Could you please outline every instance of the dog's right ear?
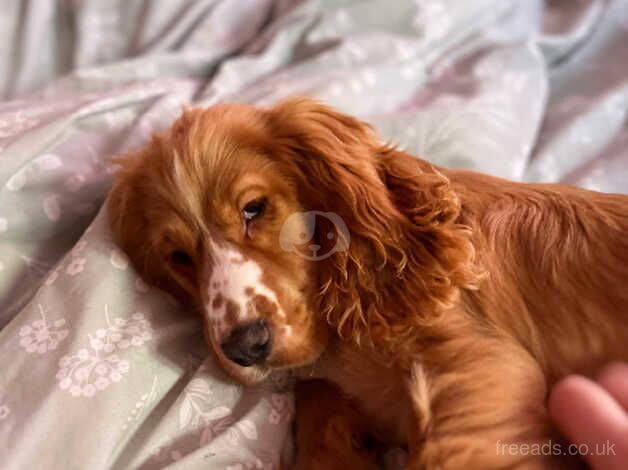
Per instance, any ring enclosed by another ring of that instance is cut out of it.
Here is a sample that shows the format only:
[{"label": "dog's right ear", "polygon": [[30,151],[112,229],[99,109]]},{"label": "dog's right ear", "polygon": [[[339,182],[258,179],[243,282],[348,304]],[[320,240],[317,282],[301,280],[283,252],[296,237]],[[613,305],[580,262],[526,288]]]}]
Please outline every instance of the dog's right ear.
[{"label": "dog's right ear", "polygon": [[157,240],[152,238],[156,235],[150,228],[153,215],[149,212],[151,205],[146,203],[150,196],[152,179],[146,174],[147,170],[144,164],[146,160],[145,150],[112,159],[119,168],[115,175],[113,184],[107,199],[107,214],[114,241],[129,258],[137,271],[148,283],[159,284],[159,257],[156,252]]},{"label": "dog's right ear", "polygon": [[107,201],[107,215],[114,239],[121,249],[131,257],[140,257],[143,244],[141,242],[145,237],[142,232],[147,223],[145,216],[139,209],[141,207],[142,187],[136,170],[142,155],[136,154],[116,157],[111,160],[119,167],[114,179],[113,185],[109,193]]}]

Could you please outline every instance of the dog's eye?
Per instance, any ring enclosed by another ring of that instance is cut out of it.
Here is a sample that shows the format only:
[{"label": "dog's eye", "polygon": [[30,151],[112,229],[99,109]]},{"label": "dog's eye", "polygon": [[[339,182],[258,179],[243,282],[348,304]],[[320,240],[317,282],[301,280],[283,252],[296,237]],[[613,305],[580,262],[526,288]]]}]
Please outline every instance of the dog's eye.
[{"label": "dog's eye", "polygon": [[170,260],[173,264],[181,266],[189,266],[193,264],[193,261],[190,255],[186,251],[182,250],[174,250],[170,256]]},{"label": "dog's eye", "polygon": [[243,209],[243,214],[245,222],[249,222],[261,216],[264,212],[266,208],[267,203],[265,198],[254,200],[245,205]]}]

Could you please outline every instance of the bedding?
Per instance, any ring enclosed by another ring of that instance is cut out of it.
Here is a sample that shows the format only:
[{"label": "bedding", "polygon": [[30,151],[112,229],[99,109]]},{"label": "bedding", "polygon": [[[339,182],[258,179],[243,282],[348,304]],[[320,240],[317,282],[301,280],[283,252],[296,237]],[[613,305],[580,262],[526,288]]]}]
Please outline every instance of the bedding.
[{"label": "bedding", "polygon": [[470,168],[523,181],[561,181],[601,191],[628,193],[628,1],[446,0],[311,0],[305,1],[239,0],[71,2],[46,0],[5,2],[0,20],[0,263],[0,454],[6,468],[166,468],[275,469],[289,434],[293,405],[291,396],[266,386],[243,388],[229,381],[208,353],[198,322],[164,293],[146,285],[131,268],[125,255],[114,245],[102,207],[115,167],[108,159],[139,147],[155,132],[165,129],[185,106],[207,106],[220,102],[246,102],[264,106],[290,95],[311,95],[372,123],[380,135],[439,165]]}]

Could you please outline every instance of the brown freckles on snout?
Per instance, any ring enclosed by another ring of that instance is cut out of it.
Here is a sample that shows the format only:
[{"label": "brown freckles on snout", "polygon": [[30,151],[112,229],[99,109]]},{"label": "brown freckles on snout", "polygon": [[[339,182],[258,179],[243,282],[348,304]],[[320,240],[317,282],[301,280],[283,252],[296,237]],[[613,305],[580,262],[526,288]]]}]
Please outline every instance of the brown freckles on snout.
[{"label": "brown freckles on snout", "polygon": [[226,307],[225,318],[227,325],[234,327],[238,323],[240,311],[240,307],[237,303],[232,300],[228,299],[226,303]]},{"label": "brown freckles on snout", "polygon": [[278,310],[277,305],[265,296],[263,295],[257,294],[253,296],[251,301],[257,314],[263,318],[272,318],[276,315]]},{"label": "brown freckles on snout", "polygon": [[264,295],[259,294],[255,294],[253,288],[247,288],[245,291],[246,295],[250,298],[246,305],[247,318],[263,319],[268,320],[272,323],[276,323],[276,317],[278,313],[278,308],[277,304]]},{"label": "brown freckles on snout", "polygon": [[221,308],[224,302],[224,298],[223,298],[222,294],[218,293],[213,299],[211,304],[212,308],[212,309],[216,310]]}]

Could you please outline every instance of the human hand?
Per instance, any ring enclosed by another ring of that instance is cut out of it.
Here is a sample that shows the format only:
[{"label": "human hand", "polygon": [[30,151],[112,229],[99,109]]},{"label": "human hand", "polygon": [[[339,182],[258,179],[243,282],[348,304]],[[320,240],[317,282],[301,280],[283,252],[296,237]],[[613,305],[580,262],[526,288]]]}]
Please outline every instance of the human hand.
[{"label": "human hand", "polygon": [[579,452],[594,470],[625,470],[628,466],[628,363],[613,363],[603,369],[596,381],[575,375],[569,376],[557,383],[551,391],[548,404],[550,416],[563,434],[574,444],[578,445]]}]

